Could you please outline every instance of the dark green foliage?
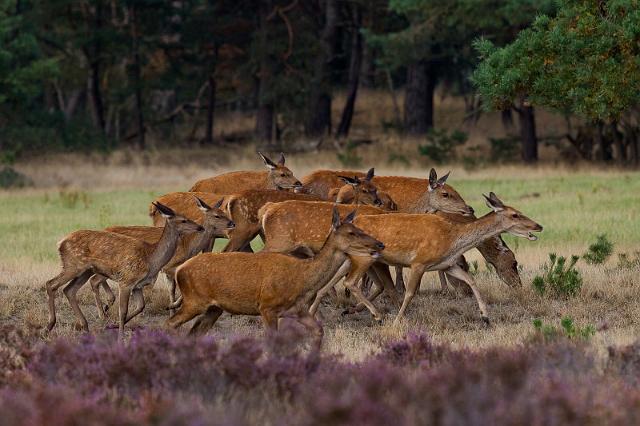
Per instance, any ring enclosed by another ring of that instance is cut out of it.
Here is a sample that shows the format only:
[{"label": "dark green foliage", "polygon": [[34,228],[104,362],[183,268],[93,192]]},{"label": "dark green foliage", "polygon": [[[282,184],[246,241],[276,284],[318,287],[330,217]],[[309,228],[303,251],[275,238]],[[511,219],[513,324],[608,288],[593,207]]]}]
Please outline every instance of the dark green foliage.
[{"label": "dark green foliage", "polygon": [[13,168],[9,166],[4,166],[0,171],[0,188],[20,188],[33,185],[33,182],[27,176],[17,171]]},{"label": "dark green foliage", "polygon": [[560,322],[560,327],[545,324],[539,319],[533,319],[533,325],[538,335],[537,337],[541,337],[543,341],[547,342],[563,338],[589,340],[595,333],[595,328],[593,325],[589,324],[583,327],[577,327],[571,317],[563,317]]},{"label": "dark green foliage", "polygon": [[561,297],[573,297],[580,291],[583,281],[579,271],[575,267],[576,264],[580,257],[573,255],[568,264],[566,258],[562,256],[558,256],[554,253],[549,253],[549,262],[543,266],[544,274],[534,277],[532,284],[535,290],[541,295],[545,295],[549,294]]},{"label": "dark green foliage", "polygon": [[621,114],[638,104],[637,95],[640,91],[640,5],[637,0],[621,0],[602,2],[587,0],[558,0],[558,16],[542,15],[537,17],[532,27],[521,32],[514,42],[502,48],[498,48],[488,39],[478,40],[475,45],[483,61],[473,75],[473,80],[489,106],[500,109],[511,107],[519,98],[526,97],[532,105],[549,107],[564,112],[571,112],[592,120],[610,120],[619,118]]},{"label": "dark green foliage", "polygon": [[468,135],[464,132],[457,130],[452,131],[450,134],[445,130],[435,128],[430,130],[427,136],[427,145],[420,145],[418,148],[420,154],[427,157],[432,161],[436,163],[443,163],[455,159],[455,148],[462,145],[468,140]]},{"label": "dark green foliage", "polygon": [[602,264],[610,257],[613,252],[613,243],[608,240],[606,234],[601,235],[597,236],[597,241],[589,246],[588,251],[581,257],[589,264]]}]

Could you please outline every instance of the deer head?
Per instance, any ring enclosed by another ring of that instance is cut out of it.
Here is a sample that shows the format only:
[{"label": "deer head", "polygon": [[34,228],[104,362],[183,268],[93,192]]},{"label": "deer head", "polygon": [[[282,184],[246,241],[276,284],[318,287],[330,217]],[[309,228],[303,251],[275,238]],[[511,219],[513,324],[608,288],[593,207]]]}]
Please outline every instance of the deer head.
[{"label": "deer head", "polygon": [[515,236],[526,238],[529,240],[533,241],[537,240],[537,236],[533,235],[533,232],[541,232],[544,228],[539,224],[530,219],[514,208],[504,205],[493,192],[490,192],[489,196],[484,195],[487,204],[500,219],[500,222],[505,231]]},{"label": "deer head", "polygon": [[291,189],[302,188],[302,184],[285,165],[285,156],[281,152],[279,162],[275,163],[260,152],[258,152],[268,170],[268,178],[272,185],[277,189]]},{"label": "deer head", "polygon": [[331,238],[338,249],[350,255],[370,257],[376,259],[380,257],[380,251],[384,249],[384,244],[365,233],[352,223],[356,214],[355,210],[348,214],[345,218],[341,220],[338,209],[334,206],[332,217],[332,227]]},{"label": "deer head", "polygon": [[370,168],[366,176],[362,180],[355,176],[352,178],[344,176],[339,176],[346,184],[351,185],[354,192],[356,203],[372,205],[379,207],[383,205],[383,201],[379,198],[377,188],[371,181],[374,176],[374,168]]},{"label": "deer head", "polygon": [[211,207],[198,197],[195,197],[196,203],[198,207],[203,213],[203,227],[208,230],[213,230],[215,237],[228,237],[227,232],[235,228],[235,223],[220,209],[222,205],[224,198],[220,199],[213,207]]},{"label": "deer head", "polygon": [[166,226],[174,226],[180,236],[181,235],[197,232],[201,232],[205,229],[200,225],[180,215],[178,215],[170,208],[158,202],[153,202],[153,204],[158,210],[165,219],[166,221]]},{"label": "deer head", "polygon": [[473,215],[474,211],[453,188],[446,184],[450,172],[438,179],[435,169],[432,168],[430,172],[427,195],[427,205],[426,212],[433,213],[440,211],[447,213],[458,214],[465,216]]}]

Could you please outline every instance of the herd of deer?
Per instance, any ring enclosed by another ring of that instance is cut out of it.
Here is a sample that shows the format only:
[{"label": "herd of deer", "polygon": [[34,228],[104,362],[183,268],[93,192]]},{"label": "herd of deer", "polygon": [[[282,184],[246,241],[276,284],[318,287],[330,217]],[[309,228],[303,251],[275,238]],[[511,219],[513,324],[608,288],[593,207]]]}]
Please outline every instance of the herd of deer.
[{"label": "herd of deer", "polygon": [[[199,181],[187,192],[170,193],[152,201],[149,213],[155,226],[116,226],[100,231],[82,230],[71,233],[58,244],[63,271],[46,283],[49,307],[49,331],[56,325],[55,295],[58,288],[66,284],[64,291],[78,321],[77,326],[88,332],[88,323],[79,306],[76,292],[89,281],[102,319],[116,299],[106,279],[118,282],[119,330],[122,337],[125,324],[145,309],[143,287],[154,283],[160,270],[165,273],[171,284],[168,326],[175,328],[195,318],[191,333],[201,334],[210,329],[223,312],[239,315],[260,315],[266,327],[277,328],[279,318],[294,318],[310,330],[319,346],[322,338],[322,329],[315,317],[320,300],[342,279],[359,304],[354,309],[368,309],[376,320],[382,320],[382,314],[374,304],[376,297],[385,292],[400,307],[395,322],[402,318],[426,271],[438,271],[443,292],[449,284],[462,291],[471,291],[477,301],[483,322],[489,323],[487,308],[468,270],[463,254],[476,247],[507,285],[521,286],[514,254],[499,236],[503,232],[533,240],[542,227],[515,209],[504,205],[492,191],[485,199],[492,211],[479,219],[456,191],[446,183],[449,174],[438,178],[433,168],[428,180],[397,176],[374,176],[373,168],[367,172],[318,170],[299,181],[285,165],[284,154],[277,163],[259,153],[267,168],[266,172],[242,171],[227,173]],[[217,236],[230,239],[221,254],[211,252]],[[254,254],[249,244],[259,234],[264,242],[264,250]],[[366,278],[373,284],[367,296],[358,284]],[[404,267],[410,268],[408,283],[404,283],[401,272]],[[395,284],[389,270],[390,265],[396,268]],[[102,302],[101,291],[107,294],[108,303]],[[136,307],[129,313],[129,299]],[[176,285],[181,295],[176,298]]]}]

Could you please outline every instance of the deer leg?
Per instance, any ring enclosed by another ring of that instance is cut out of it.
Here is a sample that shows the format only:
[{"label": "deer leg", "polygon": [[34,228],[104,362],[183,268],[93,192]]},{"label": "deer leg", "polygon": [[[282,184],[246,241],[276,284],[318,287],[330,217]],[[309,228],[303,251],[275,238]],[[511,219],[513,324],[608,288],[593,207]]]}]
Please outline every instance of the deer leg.
[{"label": "deer leg", "polygon": [[106,314],[109,307],[108,303],[107,305],[103,304],[100,295],[100,287],[107,281],[107,277],[99,274],[94,274],[89,280],[90,285],[93,293],[96,305],[98,309],[99,316],[102,320],[106,320],[107,318]]},{"label": "deer leg", "polygon": [[189,321],[201,313],[201,311],[183,303],[178,309],[175,315],[174,315],[167,320],[166,325],[171,328],[176,329],[185,323]]},{"label": "deer leg", "polygon": [[489,325],[489,319],[487,313],[487,307],[475,285],[473,278],[457,264],[456,264],[446,270],[446,273],[460,280],[465,282],[471,289],[477,301],[480,312],[482,321],[487,325]]},{"label": "deer leg", "polygon": [[107,296],[107,309],[111,307],[115,302],[116,301],[116,297],[113,291],[106,280],[102,282],[102,287],[105,292],[106,292]]},{"label": "deer leg", "polygon": [[164,273],[166,277],[169,282],[169,297],[170,301],[169,306],[170,315],[173,316],[175,312],[175,308],[172,308],[176,302],[177,287],[175,279],[175,269],[171,269],[171,270]]},{"label": "deer leg", "polygon": [[[357,301],[364,305],[371,313],[376,321],[381,322],[382,320],[382,315],[374,305],[365,297],[360,288],[358,288],[356,284],[365,274],[371,266],[371,262],[367,260],[368,261],[362,263],[356,260],[352,261],[352,266],[345,280],[345,287],[350,290],[355,297]],[[344,312],[349,314],[349,311]]]},{"label": "deer leg", "polygon": [[217,306],[210,306],[205,313],[200,315],[196,320],[189,332],[189,335],[201,336],[207,333],[215,323],[222,314],[223,310]]},{"label": "deer leg", "polygon": [[319,306],[320,302],[325,295],[330,291],[336,283],[348,273],[351,266],[351,261],[346,261],[339,269],[332,279],[323,287],[317,292],[315,299],[310,308],[309,311],[311,315],[315,315]]},{"label": "deer leg", "polygon": [[76,295],[77,291],[82,287],[93,274],[92,270],[88,270],[73,279],[63,290],[64,293],[71,306],[78,321],[77,325],[79,329],[87,332],[89,331],[88,322],[79,305]]},{"label": "deer leg", "polygon": [[[368,271],[374,282],[374,285],[368,297],[368,301],[372,302],[374,300],[385,290],[390,297],[395,306],[400,306],[401,303],[397,291],[396,291],[390,274],[389,269],[386,265],[378,264],[374,264]],[[351,312],[357,312],[362,311],[365,307],[364,303],[359,303]]]},{"label": "deer leg", "polygon": [[446,293],[448,292],[448,286],[446,277],[444,272],[442,271],[438,271],[439,280],[440,280],[441,289],[441,293],[445,294]]},{"label": "deer leg", "polygon": [[401,307],[394,321],[394,325],[398,325],[401,318],[403,317],[407,307],[413,298],[420,285],[421,279],[424,273],[424,267],[421,265],[411,265],[411,273],[407,287],[404,295],[404,299]]},{"label": "deer leg", "polygon": [[399,266],[395,267],[396,278],[395,282],[395,286],[397,290],[405,289],[406,286],[405,286],[403,274],[403,267]]},{"label": "deer leg", "polygon": [[297,319],[299,323],[306,327],[311,333],[314,339],[313,349],[318,353],[321,349],[322,341],[324,333],[321,325],[310,313],[303,310],[299,315]]},{"label": "deer leg", "polygon": [[142,287],[137,287],[132,290],[132,300],[135,305],[134,311],[129,312],[126,318],[125,323],[126,324],[143,311],[145,304],[144,296]]},{"label": "deer leg", "polygon": [[259,312],[262,318],[265,329],[269,331],[269,330],[273,331],[278,329],[278,317],[277,313],[271,310],[264,309]]},{"label": "deer leg", "polygon": [[127,317],[129,300],[133,287],[132,285],[121,285],[119,288],[119,335],[120,339],[124,339],[124,326],[126,322]]},{"label": "deer leg", "polygon": [[57,276],[47,281],[45,286],[48,298],[49,318],[47,327],[48,331],[52,330],[56,323],[55,293],[57,289],[71,280],[82,271],[73,270],[75,271],[66,271],[63,269]]}]

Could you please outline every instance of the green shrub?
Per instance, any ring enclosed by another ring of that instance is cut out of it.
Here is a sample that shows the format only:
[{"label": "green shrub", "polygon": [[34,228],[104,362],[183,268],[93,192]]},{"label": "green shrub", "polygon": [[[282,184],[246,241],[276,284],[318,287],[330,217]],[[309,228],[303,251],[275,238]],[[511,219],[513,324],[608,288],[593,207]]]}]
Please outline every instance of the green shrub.
[{"label": "green shrub", "polygon": [[533,325],[538,335],[543,338],[544,341],[554,340],[561,337],[572,339],[577,339],[588,340],[595,334],[596,330],[594,326],[590,324],[583,327],[577,327],[571,317],[563,317],[560,322],[560,326],[559,328],[552,325],[545,324],[539,319],[533,319]]},{"label": "green shrub", "polygon": [[433,161],[437,163],[442,163],[455,159],[455,147],[465,144],[468,139],[468,135],[464,132],[455,129],[451,134],[448,134],[446,130],[436,129],[435,128],[430,130],[427,136],[427,145],[420,145],[418,148],[420,154],[428,157]]},{"label": "green shrub", "polygon": [[363,159],[359,156],[357,154],[355,145],[349,141],[343,151],[336,154],[338,160],[342,166],[350,168],[357,168],[361,167]]},{"label": "green shrub", "polygon": [[610,257],[613,252],[613,243],[607,239],[606,235],[602,234],[602,235],[597,236],[597,240],[594,244],[590,245],[586,253],[582,256],[585,261],[589,264],[602,264]]},{"label": "green shrub", "polygon": [[575,296],[580,290],[583,281],[579,271],[575,269],[575,265],[579,259],[579,256],[572,256],[568,265],[566,258],[562,256],[558,257],[554,252],[549,255],[549,263],[543,266],[544,274],[534,277],[532,284],[534,288],[540,295],[551,294],[564,297]]}]

